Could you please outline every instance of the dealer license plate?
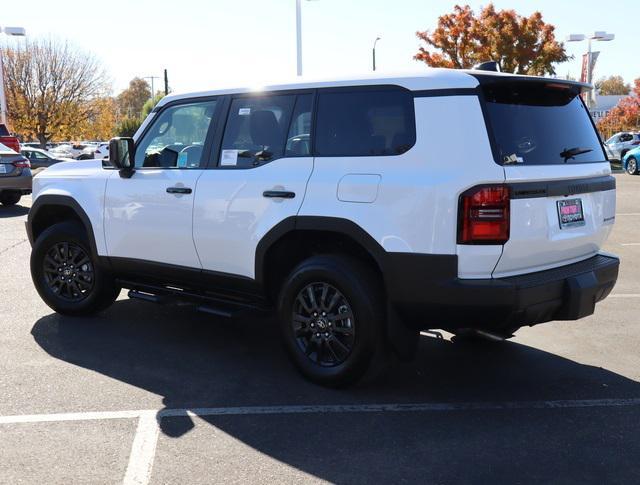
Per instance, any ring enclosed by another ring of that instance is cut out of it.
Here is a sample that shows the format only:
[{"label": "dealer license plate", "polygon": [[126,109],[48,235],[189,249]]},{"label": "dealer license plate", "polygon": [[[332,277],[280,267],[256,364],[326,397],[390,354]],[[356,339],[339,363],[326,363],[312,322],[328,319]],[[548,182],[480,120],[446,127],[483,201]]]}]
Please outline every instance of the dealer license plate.
[{"label": "dealer license plate", "polygon": [[560,228],[562,229],[570,227],[585,226],[585,221],[583,212],[583,208],[581,199],[577,198],[575,199],[566,199],[557,201],[558,212]]}]

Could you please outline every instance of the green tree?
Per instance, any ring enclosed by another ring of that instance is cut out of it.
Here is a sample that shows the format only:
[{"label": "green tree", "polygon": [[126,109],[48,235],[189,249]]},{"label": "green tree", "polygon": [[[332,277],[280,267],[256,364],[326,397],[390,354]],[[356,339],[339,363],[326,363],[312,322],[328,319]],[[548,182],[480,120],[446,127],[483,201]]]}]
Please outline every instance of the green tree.
[{"label": "green tree", "polygon": [[164,94],[159,92],[153,98],[149,99],[144,103],[141,114],[141,120],[144,120],[158,103],[162,99],[164,98]]},{"label": "green tree", "polygon": [[141,121],[140,118],[135,118],[125,117],[117,124],[116,129],[116,136],[123,137],[133,137],[133,136],[141,125]]},{"label": "green tree", "polygon": [[414,58],[432,67],[445,67],[463,69],[468,69],[481,62],[491,60],[498,62],[502,71],[520,74],[538,75],[555,74],[554,64],[569,60],[562,43],[556,41],[553,25],[544,22],[540,12],[535,12],[529,17],[519,15],[513,10],[496,10],[493,4],[488,4],[477,16],[469,5],[462,6],[456,5],[453,12],[439,17],[437,27],[432,31],[416,32],[417,37],[426,43],[426,47],[420,47]]}]

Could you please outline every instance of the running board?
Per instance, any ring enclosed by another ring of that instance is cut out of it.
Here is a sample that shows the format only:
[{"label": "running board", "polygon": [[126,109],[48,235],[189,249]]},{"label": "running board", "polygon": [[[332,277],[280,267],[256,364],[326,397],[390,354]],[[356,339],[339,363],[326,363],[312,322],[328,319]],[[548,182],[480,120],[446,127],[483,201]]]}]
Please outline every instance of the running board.
[{"label": "running board", "polygon": [[130,290],[127,295],[131,299],[136,299],[148,302],[159,304],[165,304],[169,302],[168,298],[154,294],[147,293],[136,290]]},{"label": "running board", "polygon": [[247,317],[260,314],[265,314],[267,309],[242,302],[230,301],[208,297],[204,295],[175,288],[162,287],[151,285],[142,285],[124,281],[119,282],[124,286],[132,286],[135,288],[128,291],[129,298],[163,305],[174,302],[184,302],[194,305],[195,309],[199,312],[226,318]]}]

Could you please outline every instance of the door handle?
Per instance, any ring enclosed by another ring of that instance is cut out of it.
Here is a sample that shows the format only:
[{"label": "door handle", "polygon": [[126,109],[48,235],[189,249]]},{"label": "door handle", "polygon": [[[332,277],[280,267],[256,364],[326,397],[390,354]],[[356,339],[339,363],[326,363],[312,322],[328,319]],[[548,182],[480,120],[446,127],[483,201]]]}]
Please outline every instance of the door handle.
[{"label": "door handle", "polygon": [[191,188],[183,187],[168,187],[166,190],[167,193],[174,194],[189,194],[193,193]]},{"label": "door handle", "polygon": [[268,190],[263,192],[263,197],[270,198],[280,198],[291,199],[295,198],[295,193],[290,191],[272,190]]}]

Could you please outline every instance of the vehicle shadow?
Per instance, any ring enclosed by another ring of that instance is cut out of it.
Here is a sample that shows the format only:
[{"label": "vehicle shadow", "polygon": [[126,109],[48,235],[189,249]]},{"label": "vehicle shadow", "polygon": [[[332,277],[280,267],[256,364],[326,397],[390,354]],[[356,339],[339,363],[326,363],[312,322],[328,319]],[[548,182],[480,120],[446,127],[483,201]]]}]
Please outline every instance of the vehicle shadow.
[{"label": "vehicle shadow", "polygon": [[29,211],[29,207],[23,206],[22,205],[4,206],[0,204],[0,219],[4,218],[17,217],[26,215]]},{"label": "vehicle shadow", "polygon": [[[407,364],[396,363],[379,379],[345,390],[325,389],[306,382],[290,365],[280,345],[276,326],[269,320],[221,321],[178,306],[158,306],[136,301],[119,301],[101,316],[90,319],[47,315],[36,322],[31,332],[35,341],[52,356],[163,396],[165,408],[379,403],[484,402],[640,398],[640,383],[606,370],[582,364],[514,342],[474,347],[423,336],[417,361]],[[266,455],[319,478],[333,482],[362,482],[383,481],[484,483],[502,481],[525,483],[544,481],[628,482],[640,476],[640,406],[618,407],[392,413],[219,416],[203,417],[210,424]],[[190,418],[163,418],[162,431],[168,437],[182,437],[195,426]]]}]

